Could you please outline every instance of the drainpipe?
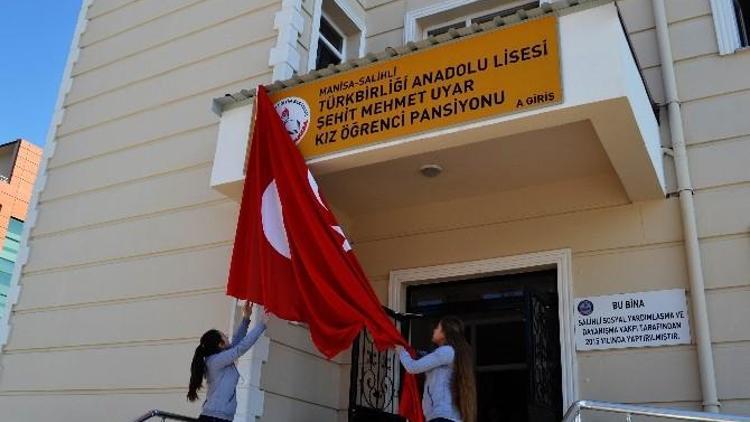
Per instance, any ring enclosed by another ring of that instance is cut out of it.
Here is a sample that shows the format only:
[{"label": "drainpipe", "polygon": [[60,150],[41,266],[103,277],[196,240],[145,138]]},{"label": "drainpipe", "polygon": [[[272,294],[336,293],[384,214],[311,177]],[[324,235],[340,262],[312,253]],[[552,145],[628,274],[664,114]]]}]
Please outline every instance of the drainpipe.
[{"label": "drainpipe", "polygon": [[692,183],[690,179],[687,152],[683,129],[683,120],[679,101],[665,6],[665,0],[652,0],[653,6],[664,88],[668,109],[673,155],[675,165],[683,228],[684,245],[686,253],[691,302],[694,320],[693,324],[696,343],[704,411],[718,413],[720,405],[717,392],[713,355],[707,309],[704,280],[695,213]]}]

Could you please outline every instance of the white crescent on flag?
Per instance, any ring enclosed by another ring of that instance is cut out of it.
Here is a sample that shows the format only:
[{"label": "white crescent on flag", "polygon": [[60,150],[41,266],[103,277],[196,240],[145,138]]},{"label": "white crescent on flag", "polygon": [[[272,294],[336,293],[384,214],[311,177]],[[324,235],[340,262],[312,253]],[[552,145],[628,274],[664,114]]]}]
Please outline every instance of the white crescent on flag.
[{"label": "white crescent on flag", "polygon": [[290,247],[283,219],[282,206],[276,184],[275,180],[272,180],[267,187],[262,195],[261,210],[261,216],[263,232],[267,240],[274,250],[288,259],[291,259]]},{"label": "white crescent on flag", "polygon": [[[289,243],[284,221],[281,202],[275,180],[272,180],[266,188],[262,196],[261,205],[261,216],[263,232],[268,243],[272,246],[274,250],[286,258],[291,260],[291,255]],[[312,174],[308,170],[308,183],[318,202],[323,208],[327,210],[327,208],[323,202],[319,192],[318,184]],[[330,227],[338,234],[343,237],[342,248],[345,252],[350,252],[352,248],[340,225]]]},{"label": "white crescent on flag", "polygon": [[323,202],[319,192],[319,188],[317,182],[311,172],[308,169],[308,181],[311,188],[316,198],[322,207],[323,206],[326,210],[327,208]]}]

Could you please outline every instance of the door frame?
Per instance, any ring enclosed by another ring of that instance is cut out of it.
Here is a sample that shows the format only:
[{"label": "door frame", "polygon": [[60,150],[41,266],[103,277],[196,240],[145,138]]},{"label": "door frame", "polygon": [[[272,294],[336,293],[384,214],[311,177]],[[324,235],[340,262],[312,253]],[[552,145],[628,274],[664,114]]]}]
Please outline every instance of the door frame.
[{"label": "door frame", "polygon": [[578,399],[577,357],[575,350],[572,272],[572,252],[569,248],[465,262],[390,271],[388,304],[391,309],[401,312],[406,311],[406,288],[411,286],[451,281],[468,281],[487,276],[529,271],[537,269],[553,268],[557,269],[557,289],[559,304],[560,338],[562,378],[563,412]]}]

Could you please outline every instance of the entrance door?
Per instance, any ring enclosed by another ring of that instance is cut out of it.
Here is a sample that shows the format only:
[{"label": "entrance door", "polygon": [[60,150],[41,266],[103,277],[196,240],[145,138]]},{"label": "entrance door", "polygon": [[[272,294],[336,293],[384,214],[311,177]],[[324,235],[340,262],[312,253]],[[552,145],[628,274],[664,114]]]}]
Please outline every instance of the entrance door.
[{"label": "entrance door", "polygon": [[445,315],[453,315],[462,319],[466,326],[466,335],[472,347],[476,369],[479,421],[488,422],[513,421],[559,421],[562,416],[562,386],[556,269],[517,274],[497,276],[475,280],[414,286],[407,288],[407,312],[424,314],[424,318],[411,321],[409,332],[411,342],[419,350],[428,351],[434,348],[430,343],[432,328]]}]

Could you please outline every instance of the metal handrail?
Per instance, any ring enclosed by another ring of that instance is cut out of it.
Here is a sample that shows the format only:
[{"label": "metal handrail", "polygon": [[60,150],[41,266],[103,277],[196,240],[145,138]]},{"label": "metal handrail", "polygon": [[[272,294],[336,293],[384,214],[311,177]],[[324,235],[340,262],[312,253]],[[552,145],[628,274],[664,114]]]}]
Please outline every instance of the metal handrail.
[{"label": "metal handrail", "polygon": [[577,421],[583,409],[612,413],[624,414],[628,418],[633,415],[659,417],[677,420],[692,421],[715,422],[750,422],[750,417],[734,415],[711,413],[662,408],[649,406],[632,405],[595,401],[582,400],[573,404],[566,413],[562,422],[570,422]]},{"label": "metal handrail", "polygon": [[156,417],[161,419],[162,421],[171,420],[187,422],[197,422],[198,419],[186,416],[163,411],[154,409],[134,420],[133,422],[143,422]]}]

